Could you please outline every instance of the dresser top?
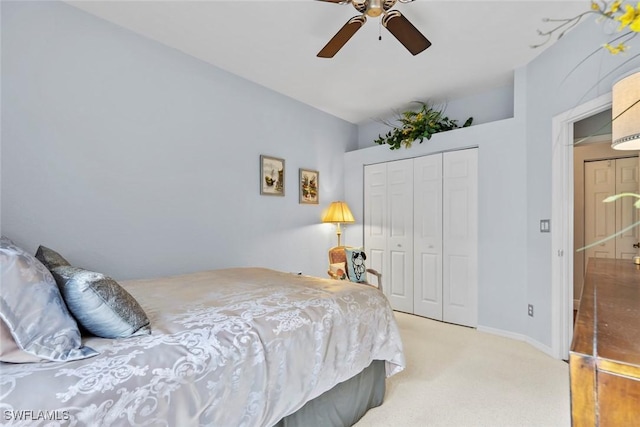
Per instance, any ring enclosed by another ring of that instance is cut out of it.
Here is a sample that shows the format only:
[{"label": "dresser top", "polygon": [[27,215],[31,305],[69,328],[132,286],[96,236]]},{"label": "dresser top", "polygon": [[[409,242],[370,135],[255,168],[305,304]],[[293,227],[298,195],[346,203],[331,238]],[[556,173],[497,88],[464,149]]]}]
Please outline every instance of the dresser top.
[{"label": "dresser top", "polygon": [[574,331],[574,336],[571,352],[593,357],[597,359],[599,364],[604,363],[607,370],[625,375],[640,376],[640,267],[629,260],[589,258],[580,305]]}]

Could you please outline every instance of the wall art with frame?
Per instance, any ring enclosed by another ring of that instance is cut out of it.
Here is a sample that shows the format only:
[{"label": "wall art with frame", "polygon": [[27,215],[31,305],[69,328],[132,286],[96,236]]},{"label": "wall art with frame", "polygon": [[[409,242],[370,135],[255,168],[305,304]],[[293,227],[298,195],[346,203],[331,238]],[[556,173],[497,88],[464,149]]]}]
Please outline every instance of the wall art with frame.
[{"label": "wall art with frame", "polygon": [[299,204],[319,204],[319,172],[317,171],[299,168]]},{"label": "wall art with frame", "polygon": [[283,159],[264,155],[260,155],[260,195],[285,196],[285,160]]}]

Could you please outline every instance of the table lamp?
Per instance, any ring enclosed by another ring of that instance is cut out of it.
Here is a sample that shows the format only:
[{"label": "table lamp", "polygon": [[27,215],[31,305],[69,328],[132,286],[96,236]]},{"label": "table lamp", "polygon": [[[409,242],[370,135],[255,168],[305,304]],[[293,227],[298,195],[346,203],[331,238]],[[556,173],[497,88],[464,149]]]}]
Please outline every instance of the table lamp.
[{"label": "table lamp", "polygon": [[323,223],[337,223],[337,228],[338,246],[341,246],[341,233],[342,235],[340,224],[343,223],[354,223],[355,219],[346,202],[340,201],[335,201],[331,203],[331,204],[322,220]]},{"label": "table lamp", "polygon": [[640,69],[632,74],[625,77],[620,80],[613,85],[612,96],[612,148],[618,150],[640,150]]}]

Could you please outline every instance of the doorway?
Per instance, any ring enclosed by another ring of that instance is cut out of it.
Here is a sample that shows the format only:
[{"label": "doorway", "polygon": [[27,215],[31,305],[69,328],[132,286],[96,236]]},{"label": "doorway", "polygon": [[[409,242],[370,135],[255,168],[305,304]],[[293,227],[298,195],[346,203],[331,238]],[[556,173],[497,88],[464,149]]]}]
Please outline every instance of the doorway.
[{"label": "doorway", "polygon": [[607,93],[561,114],[556,115],[552,120],[552,134],[554,138],[552,148],[552,207],[551,222],[554,226],[554,232],[551,236],[551,246],[552,254],[551,261],[552,345],[550,354],[554,357],[560,359],[567,359],[573,334],[573,256],[565,256],[565,253],[573,250],[574,241],[573,216],[574,212],[573,187],[573,177],[574,123],[586,118],[597,114],[611,108],[612,100],[612,93]]},{"label": "doorway", "polygon": [[573,215],[574,211],[573,200],[573,171],[574,123],[604,111],[611,108],[612,96],[610,92],[552,118],[552,134],[554,138],[552,146],[552,200],[551,221],[554,231],[551,235],[551,346],[551,355],[558,359],[568,359],[569,350],[573,334],[573,257],[569,252],[573,251],[574,242]]}]

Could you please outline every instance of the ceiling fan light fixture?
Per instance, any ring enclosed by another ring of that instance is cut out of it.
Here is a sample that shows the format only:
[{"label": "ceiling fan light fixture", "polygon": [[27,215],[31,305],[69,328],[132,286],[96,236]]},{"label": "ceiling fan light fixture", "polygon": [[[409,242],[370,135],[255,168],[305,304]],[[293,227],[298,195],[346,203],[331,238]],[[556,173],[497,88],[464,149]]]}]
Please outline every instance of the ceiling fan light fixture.
[{"label": "ceiling fan light fixture", "polygon": [[383,1],[381,0],[369,0],[368,5],[367,3],[366,15],[370,17],[377,17],[383,14],[384,11],[383,6]]},{"label": "ceiling fan light fixture", "polygon": [[414,0],[318,0],[336,4],[342,4],[349,3],[361,14],[353,17],[346,23],[320,51],[317,56],[321,58],[332,58],[349,40],[362,26],[366,21],[367,17],[381,17],[381,24],[414,56],[423,51],[431,45],[430,41],[398,11],[390,9],[399,1],[402,3],[412,2]]}]

